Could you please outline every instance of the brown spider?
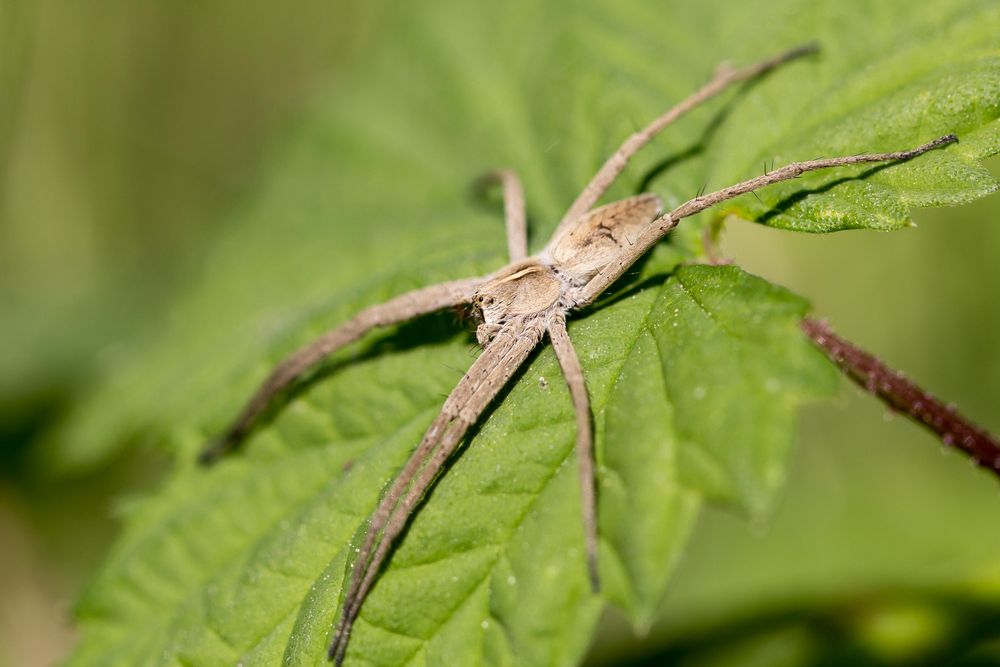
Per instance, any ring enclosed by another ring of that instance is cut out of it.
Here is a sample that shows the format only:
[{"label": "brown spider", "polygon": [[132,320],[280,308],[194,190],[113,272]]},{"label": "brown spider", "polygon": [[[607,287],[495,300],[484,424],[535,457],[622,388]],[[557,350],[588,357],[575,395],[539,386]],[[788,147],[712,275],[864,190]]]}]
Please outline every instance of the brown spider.
[{"label": "brown spider", "polygon": [[589,402],[582,369],[566,329],[566,315],[593,302],[685,217],[742,194],[819,169],[861,163],[909,159],[958,140],[953,133],[913,149],[889,153],[827,158],[795,163],[691,200],[664,214],[659,197],[646,193],[592,209],[626,166],[630,158],[679,117],[737,82],[755,78],[785,63],[818,50],[809,44],[739,70],[720,65],[712,79],[695,93],[628,138],[604,164],[571,205],[542,252],[528,257],[523,190],[517,176],[508,170],[490,174],[486,179],[502,184],[510,263],[490,275],[447,282],[412,291],[363,311],[285,359],[263,383],[225,434],[203,450],[202,462],[212,462],[237,446],[248,434],[256,419],[275,396],[336,350],[355,341],[373,328],[391,325],[449,307],[471,304],[478,321],[477,338],[484,350],[445,401],[443,407],[373,513],[353,569],[328,657],[339,665],[343,661],[352,627],[383,563],[416,506],[471,427],[547,334],[568,384],[576,414],[579,468],[588,570],[593,591],[599,590],[592,426]]}]

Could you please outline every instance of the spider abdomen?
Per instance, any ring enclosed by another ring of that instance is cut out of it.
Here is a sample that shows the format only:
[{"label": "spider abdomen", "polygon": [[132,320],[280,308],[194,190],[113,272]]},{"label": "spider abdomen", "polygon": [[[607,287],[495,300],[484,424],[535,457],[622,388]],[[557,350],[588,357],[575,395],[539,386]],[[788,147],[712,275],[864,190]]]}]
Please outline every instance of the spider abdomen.
[{"label": "spider abdomen", "polygon": [[651,194],[643,194],[609,204],[595,209],[586,215],[575,225],[551,240],[544,254],[561,276],[574,286],[581,286],[618,257],[624,249],[632,245],[660,213],[662,204],[658,196]]}]

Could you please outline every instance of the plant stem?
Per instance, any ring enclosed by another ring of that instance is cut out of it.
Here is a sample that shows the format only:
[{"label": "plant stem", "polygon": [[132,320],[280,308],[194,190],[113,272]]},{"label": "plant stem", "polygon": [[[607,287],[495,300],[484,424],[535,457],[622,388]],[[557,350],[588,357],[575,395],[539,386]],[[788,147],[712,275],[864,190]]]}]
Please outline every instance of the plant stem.
[{"label": "plant stem", "polygon": [[877,358],[834,333],[825,321],[805,317],[800,327],[810,338],[849,378],[892,408],[938,435],[944,444],[962,451],[980,466],[1000,476],[1000,440],[959,414],[952,406],[947,405]]}]

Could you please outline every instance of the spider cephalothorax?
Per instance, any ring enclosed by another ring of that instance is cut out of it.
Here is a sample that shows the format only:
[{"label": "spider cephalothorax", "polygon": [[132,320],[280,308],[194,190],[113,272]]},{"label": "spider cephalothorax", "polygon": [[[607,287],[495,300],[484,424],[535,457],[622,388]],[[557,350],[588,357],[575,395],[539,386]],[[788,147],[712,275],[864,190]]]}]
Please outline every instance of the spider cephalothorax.
[{"label": "spider cephalothorax", "polygon": [[328,656],[339,664],[343,660],[353,624],[378,572],[414,510],[464,436],[547,334],[568,384],[575,410],[586,558],[593,590],[599,590],[592,426],[588,398],[581,366],[566,330],[566,314],[592,303],[681,220],[720,202],[812,170],[843,165],[908,159],[957,140],[954,135],[944,136],[916,148],[898,152],[811,160],[792,164],[691,200],[664,214],[659,196],[644,194],[593,208],[634,154],[679,116],[735,83],[755,77],[817,49],[809,45],[742,69],[720,68],[709,83],[631,137],[603,165],[566,212],[543,251],[528,258],[523,191],[514,173],[501,170],[486,179],[503,185],[510,264],[491,274],[428,286],[368,308],[284,360],[255,393],[226,433],[203,451],[202,461],[211,462],[240,443],[272,399],[336,350],[356,340],[375,327],[398,323],[427,313],[464,304],[471,305],[478,320],[477,338],[484,350],[459,381],[374,512],[352,568],[339,622]]},{"label": "spider cephalothorax", "polygon": [[569,287],[578,289],[582,288],[603,269],[620,257],[623,248],[633,246],[648,228],[651,222],[660,215],[662,204],[660,198],[651,194],[643,194],[603,206],[589,213],[575,225],[555,234],[541,255],[544,261],[553,268]]},{"label": "spider cephalothorax", "polygon": [[489,343],[502,328],[518,317],[540,315],[557,305],[563,295],[564,288],[563,281],[548,267],[534,260],[528,260],[519,264],[511,265],[477,289],[472,301],[481,324],[477,328],[477,340],[484,346]]},{"label": "spider cephalothorax", "polygon": [[581,296],[589,282],[621,256],[623,248],[633,246],[662,211],[660,199],[656,195],[645,194],[619,201],[593,210],[575,225],[556,235],[539,255],[507,266],[478,287],[472,300],[477,318],[481,323],[477,329],[477,339],[484,347],[513,317],[543,314],[553,308],[568,311],[581,304]]}]

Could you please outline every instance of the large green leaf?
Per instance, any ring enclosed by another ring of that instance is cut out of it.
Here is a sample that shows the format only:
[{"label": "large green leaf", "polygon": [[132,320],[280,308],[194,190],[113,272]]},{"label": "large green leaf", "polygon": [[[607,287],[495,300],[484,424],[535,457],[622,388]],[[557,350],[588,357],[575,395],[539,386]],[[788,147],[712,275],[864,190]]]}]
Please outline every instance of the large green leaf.
[{"label": "large green leaf", "polygon": [[[765,161],[907,147],[954,129],[964,139],[958,146],[856,178],[859,170],[820,174],[737,201],[726,210],[779,226],[810,230],[901,226],[909,205],[958,203],[995,189],[976,160],[1000,149],[996,32],[1000,11],[993,3],[938,2],[916,15],[904,3],[784,2],[697,6],[628,2],[600,5],[523,2],[483,6],[457,2],[395,7],[384,17],[384,42],[352,83],[315,102],[278,153],[267,186],[219,241],[158,335],[113,361],[108,384],[67,428],[56,452],[68,466],[97,461],[129,432],[154,433],[176,453],[176,469],[160,492],[132,507],[123,538],[81,604],[83,641],[71,664],[322,664],[351,550],[381,492],[470,360],[470,339],[447,313],[383,332],[340,354],[250,439],[246,452],[206,472],[192,463],[200,443],[220,429],[277,358],[362,307],[421,284],[484,272],[502,264],[502,230],[497,211],[467,201],[463,186],[476,174],[499,163],[515,167],[525,181],[537,247],[578,188],[628,131],[695,87],[721,57],[744,63],[813,37],[826,48],[819,60],[799,62],[687,118],[643,154],[612,194],[627,195],[644,182],[671,203],[756,173]],[[598,438],[601,552],[606,595],[642,626],[649,623],[702,500],[724,501],[759,516],[781,483],[797,404],[830,391],[833,370],[797,333],[805,302],[735,267],[678,266],[697,256],[703,216],[686,223],[626,287],[570,324],[593,398]],[[551,351],[544,349],[500,400],[424,504],[363,609],[347,658],[381,664],[571,664],[580,660],[603,602],[589,593],[584,569],[571,407]]]},{"label": "large green leaf", "polygon": [[[145,663],[176,652],[194,664],[228,663],[285,652],[286,659],[315,662],[329,638],[348,551],[383,485],[401,465],[468,357],[466,339],[443,335],[447,343],[380,351],[313,384],[258,436],[247,456],[207,472],[185,464],[161,495],[149,501],[85,602],[84,616],[121,640],[112,642],[125,664]],[[587,372],[602,444],[601,521],[609,596],[648,622],[702,496],[743,497],[756,507],[778,483],[795,404],[829,383],[830,369],[797,333],[804,302],[733,267],[693,267],[681,269],[659,289],[646,289],[595,312],[571,327]],[[521,664],[569,664],[578,659],[601,604],[590,594],[584,570],[578,487],[573,456],[573,414],[553,355],[548,350],[533,361],[423,507],[367,604],[350,649],[380,664],[398,664],[422,653],[431,664],[474,664],[516,654]],[[98,661],[107,664],[106,639]]]}]

